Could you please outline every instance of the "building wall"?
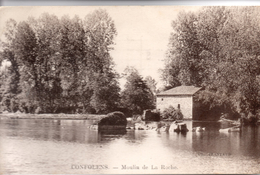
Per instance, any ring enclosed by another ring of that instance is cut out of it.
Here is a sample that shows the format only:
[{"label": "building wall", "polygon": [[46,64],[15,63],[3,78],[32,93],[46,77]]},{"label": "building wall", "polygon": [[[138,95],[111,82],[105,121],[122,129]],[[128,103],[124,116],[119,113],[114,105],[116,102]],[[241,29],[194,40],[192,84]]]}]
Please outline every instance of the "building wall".
[{"label": "building wall", "polygon": [[169,107],[170,105],[177,109],[179,103],[181,111],[184,116],[184,118],[192,118],[193,99],[193,97],[191,96],[157,96],[156,107],[158,109],[162,112],[164,109]]}]

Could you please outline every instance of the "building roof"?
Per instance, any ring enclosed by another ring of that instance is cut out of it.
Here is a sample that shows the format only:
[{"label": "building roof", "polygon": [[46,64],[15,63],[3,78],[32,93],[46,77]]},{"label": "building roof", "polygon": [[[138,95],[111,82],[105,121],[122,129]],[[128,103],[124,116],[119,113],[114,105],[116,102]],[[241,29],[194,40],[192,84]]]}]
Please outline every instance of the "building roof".
[{"label": "building roof", "polygon": [[166,91],[161,92],[156,95],[159,96],[173,96],[188,95],[193,95],[202,88],[198,87],[192,86],[179,86],[174,88],[173,88]]}]

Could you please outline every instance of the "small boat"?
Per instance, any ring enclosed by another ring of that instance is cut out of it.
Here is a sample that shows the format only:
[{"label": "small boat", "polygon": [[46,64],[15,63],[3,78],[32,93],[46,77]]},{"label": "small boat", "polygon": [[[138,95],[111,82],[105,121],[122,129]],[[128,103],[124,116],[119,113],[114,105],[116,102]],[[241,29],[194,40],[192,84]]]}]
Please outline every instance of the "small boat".
[{"label": "small boat", "polygon": [[240,120],[235,121],[237,120],[232,120],[224,118],[225,117],[220,117],[220,118],[219,122],[226,123],[228,123],[232,125],[240,125],[241,124]]},{"label": "small boat", "polygon": [[219,129],[219,132],[229,132],[229,129],[231,128],[227,128],[223,129]]},{"label": "small boat", "polygon": [[240,132],[240,130],[241,130],[239,126],[236,126],[234,127],[222,129],[219,129],[219,132]]},{"label": "small boat", "polygon": [[188,131],[187,127],[185,123],[176,123],[177,127],[178,128],[174,129],[174,132],[188,132],[189,130]]}]

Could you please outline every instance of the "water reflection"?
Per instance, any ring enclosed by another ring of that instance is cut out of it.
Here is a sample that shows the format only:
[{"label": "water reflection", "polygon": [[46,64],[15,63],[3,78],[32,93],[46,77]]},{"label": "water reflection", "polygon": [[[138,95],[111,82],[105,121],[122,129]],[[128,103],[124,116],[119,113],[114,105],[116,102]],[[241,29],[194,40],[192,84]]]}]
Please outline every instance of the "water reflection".
[{"label": "water reflection", "polygon": [[229,155],[233,155],[237,156],[239,155],[256,157],[259,158],[260,156],[259,149],[260,151],[260,144],[259,139],[260,128],[256,127],[246,126],[242,127],[241,132],[216,132],[221,128],[225,128],[230,126],[226,124],[222,124],[215,122],[193,122],[193,127],[201,126],[202,127],[206,127],[206,132],[192,132],[192,147],[194,151],[209,153],[217,153]]},{"label": "water reflection", "polygon": [[[260,151],[259,153],[260,147],[260,139],[259,135],[260,131],[260,127],[254,127],[246,126],[244,127],[243,127],[240,135],[240,139],[238,140],[240,148],[242,156],[243,155],[247,155],[255,157],[260,157]],[[257,150],[259,151],[256,151]]]},{"label": "water reflection", "polygon": [[48,140],[68,142],[87,143],[95,143],[111,141],[117,139],[124,137],[127,140],[136,141],[141,140],[146,136],[140,132],[128,131],[124,130],[118,131],[114,130],[110,131],[99,131],[89,129],[89,126],[95,121],[87,120],[45,120],[37,119],[31,120],[25,119],[19,119],[15,120],[1,120],[1,134],[12,137],[24,137],[37,140],[43,140],[48,141]]},{"label": "water reflection", "polygon": [[199,126],[203,128],[205,128],[206,131],[211,131],[215,132],[219,130],[219,129],[224,127],[226,126],[221,126],[223,125],[219,122],[205,121],[194,121],[190,123],[193,124],[191,125],[193,129],[195,127],[199,127]]},{"label": "water reflection", "polygon": [[0,132],[5,132],[5,136],[18,137],[25,137],[34,139],[39,140],[45,140],[45,141],[49,140],[69,142],[90,143],[94,143],[98,141],[97,136],[98,136],[96,132],[87,130],[86,126],[91,124],[93,121],[79,120],[80,121],[72,120],[2,120],[2,123],[6,128],[1,127],[2,131]]},{"label": "water reflection", "polygon": [[99,131],[98,134],[98,141],[101,142],[106,142],[121,138],[123,136],[126,134],[126,130],[117,130],[119,131],[115,130],[108,130],[106,131]]},{"label": "water reflection", "polygon": [[[186,122],[190,131],[186,133],[170,133],[151,131],[106,131],[98,132],[94,130],[91,130],[87,127],[93,123],[93,121],[87,120],[15,120],[1,120],[1,134],[12,137],[24,137],[37,140],[48,140],[68,142],[84,143],[93,144],[101,142],[106,142],[122,138],[136,143],[140,142],[148,136],[151,132],[155,133],[170,146],[187,149],[191,143],[193,151],[201,151],[211,153],[226,153],[238,155],[242,154],[244,155],[257,156],[259,157],[260,152],[254,151],[260,149],[260,141],[259,135],[260,131],[260,127],[243,127],[241,132],[221,133],[217,131],[222,128],[221,124],[217,122],[202,122],[196,121],[190,122]],[[200,126],[207,129],[203,132],[191,132],[191,128]]]},{"label": "water reflection", "polygon": [[[226,127],[217,122],[184,121],[190,131],[186,133],[164,132],[145,130],[109,131],[98,132],[87,127],[95,121],[85,120],[45,120],[13,119],[11,120],[0,120],[0,130],[2,151],[0,157],[4,157],[8,172],[18,171],[19,172],[23,170],[27,173],[33,173],[40,169],[42,173],[54,173],[48,169],[60,168],[77,162],[81,163],[108,164],[112,166],[120,166],[123,162],[126,164],[151,164],[174,163],[178,168],[181,173],[199,173],[212,172],[213,170],[208,168],[213,166],[216,171],[220,173],[228,168],[230,173],[234,173],[240,170],[247,173],[252,166],[259,171],[258,164],[260,160],[260,127],[243,127],[241,132],[222,133],[217,131],[222,127]],[[204,132],[191,132],[191,128],[200,126],[206,128]],[[92,173],[108,173],[110,172],[94,171]],[[33,172],[31,164],[37,167]],[[71,172],[68,167],[64,173]],[[186,171],[188,166],[192,170]],[[111,170],[110,173],[116,173]],[[220,163],[219,167],[215,166]]]}]

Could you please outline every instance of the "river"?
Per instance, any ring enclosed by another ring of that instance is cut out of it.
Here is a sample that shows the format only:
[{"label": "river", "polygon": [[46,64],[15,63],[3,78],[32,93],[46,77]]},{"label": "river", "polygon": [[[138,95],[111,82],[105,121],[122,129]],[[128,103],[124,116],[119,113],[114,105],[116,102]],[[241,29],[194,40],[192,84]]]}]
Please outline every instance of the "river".
[{"label": "river", "polygon": [[[33,119],[2,119],[0,122],[0,173],[13,174],[117,174],[150,173],[154,174],[197,173],[252,173],[256,174],[260,173],[260,127],[243,127],[241,132],[223,133],[218,131],[221,126],[219,122],[209,122],[185,121],[190,131],[185,134],[178,134],[174,132],[160,132],[149,130],[130,130],[126,132],[100,133],[87,127],[94,121],[88,120],[67,120]],[[191,128],[198,126],[206,127],[205,132],[191,132]]]}]

